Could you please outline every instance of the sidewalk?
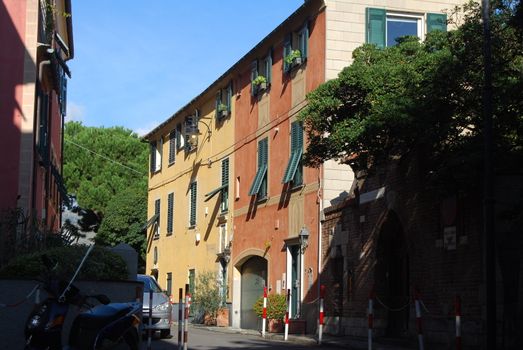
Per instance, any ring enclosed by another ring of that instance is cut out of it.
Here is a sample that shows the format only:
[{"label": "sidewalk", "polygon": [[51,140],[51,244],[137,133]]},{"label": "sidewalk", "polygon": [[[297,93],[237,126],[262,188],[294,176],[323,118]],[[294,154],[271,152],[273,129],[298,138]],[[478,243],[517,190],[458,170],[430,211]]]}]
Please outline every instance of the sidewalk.
[{"label": "sidewalk", "polygon": [[[350,336],[334,336],[323,334],[322,345],[326,347],[333,347],[358,350],[361,349],[368,349],[367,338]],[[418,349],[418,344],[409,340],[403,340],[383,338],[373,340],[373,350],[405,350]],[[196,324],[191,324],[191,327],[199,327],[214,332],[227,333],[244,334],[261,336],[261,332],[256,330],[242,329],[227,327],[222,327],[208,326]],[[304,335],[288,334],[288,341],[290,342],[311,345],[317,344],[317,339],[316,335]],[[284,337],[283,333],[266,333],[265,339],[284,341]],[[444,349],[447,347],[441,346],[427,345],[426,348],[434,350]]]}]

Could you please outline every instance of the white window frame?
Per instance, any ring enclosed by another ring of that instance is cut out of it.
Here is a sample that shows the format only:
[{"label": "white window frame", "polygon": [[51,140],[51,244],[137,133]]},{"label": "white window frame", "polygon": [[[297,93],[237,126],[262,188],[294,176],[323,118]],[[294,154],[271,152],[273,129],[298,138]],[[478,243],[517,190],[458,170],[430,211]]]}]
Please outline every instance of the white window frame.
[{"label": "white window frame", "polygon": [[155,167],[154,171],[157,172],[161,170],[162,164],[162,157],[163,141],[163,137],[159,137],[161,138],[156,142],[156,148],[155,163]]},{"label": "white window frame", "polygon": [[413,19],[417,21],[417,28],[418,36],[423,42],[425,39],[425,20],[423,14],[412,14],[397,12],[391,12],[387,11],[385,18],[385,44],[388,48],[387,42],[388,32],[388,25],[389,19],[393,20],[391,21],[404,19],[409,20],[413,20]]}]

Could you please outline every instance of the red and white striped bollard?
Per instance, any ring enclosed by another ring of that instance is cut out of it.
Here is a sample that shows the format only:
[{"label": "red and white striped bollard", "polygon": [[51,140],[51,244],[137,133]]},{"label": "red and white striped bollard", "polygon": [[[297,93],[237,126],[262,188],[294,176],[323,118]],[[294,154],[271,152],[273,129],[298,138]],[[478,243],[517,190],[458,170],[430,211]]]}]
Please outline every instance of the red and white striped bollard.
[{"label": "red and white striped bollard", "polygon": [[267,287],[264,287],[263,304],[262,323],[262,337],[265,337],[266,328],[267,310]]},{"label": "red and white striped bollard", "polygon": [[290,302],[290,298],[291,292],[290,294],[290,289],[287,289],[287,308],[285,316],[285,320],[284,337],[285,342],[288,338],[289,326],[289,318]]},{"label": "red and white striped bollard", "polygon": [[324,319],[324,305],[325,289],[325,285],[321,285],[320,288],[319,310],[319,321],[318,340],[318,344],[320,344],[321,346],[322,340],[323,331]]},{"label": "red and white striped bollard", "polygon": [[185,312],[184,319],[185,317],[184,326],[184,333],[183,350],[187,350],[188,344],[188,327],[189,309],[190,297],[189,290],[189,286],[187,283],[185,286]]},{"label": "red and white striped bollard", "polygon": [[184,322],[183,307],[184,309],[183,300],[183,289],[179,287],[179,295],[178,316],[178,350],[182,350],[183,346],[183,341],[182,332],[184,328]]}]

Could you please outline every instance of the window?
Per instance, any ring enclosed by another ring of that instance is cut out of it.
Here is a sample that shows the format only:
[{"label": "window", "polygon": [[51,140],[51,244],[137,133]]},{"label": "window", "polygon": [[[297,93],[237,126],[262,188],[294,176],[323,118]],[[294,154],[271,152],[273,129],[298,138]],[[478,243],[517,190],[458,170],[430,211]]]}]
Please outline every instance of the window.
[{"label": "window", "polygon": [[263,60],[262,66],[262,70],[263,74],[266,79],[267,85],[270,85],[272,80],[272,49],[271,49]]},{"label": "window", "polygon": [[222,160],[222,171],[221,178],[222,188],[223,188],[221,192],[221,211],[224,212],[228,211],[228,201],[229,193],[228,189],[229,181],[229,158],[227,158]]},{"label": "window", "polygon": [[208,193],[204,195],[206,197],[204,201],[206,202],[219,193],[221,193],[220,208],[222,213],[228,211],[229,183],[229,160],[230,159],[226,158],[222,160],[221,175],[221,184],[219,187]]},{"label": "window", "polygon": [[195,227],[196,225],[196,209],[197,201],[196,203],[197,197],[197,182],[195,181],[190,184],[190,197],[189,226],[191,227]]},{"label": "window", "polygon": [[219,253],[223,253],[224,250],[227,246],[227,228],[226,224],[221,224],[219,230]]},{"label": "window", "polygon": [[167,275],[166,281],[167,295],[170,297],[172,297],[172,272],[168,272]]},{"label": "window", "polygon": [[198,142],[198,134],[197,136],[199,114],[197,111],[194,115],[190,115],[185,118],[185,131],[184,129],[185,135],[185,152],[188,153],[196,150]]},{"label": "window", "polygon": [[300,186],[303,182],[303,168],[302,164],[303,142],[303,128],[301,122],[296,121],[291,124],[291,148],[289,161],[283,177],[282,183],[289,183],[292,181],[293,186]]},{"label": "window", "polygon": [[174,218],[173,214],[174,208],[174,193],[169,193],[168,195],[168,199],[167,218],[167,235],[171,235],[173,232],[173,222]]},{"label": "window", "polygon": [[160,199],[156,199],[155,202],[155,209],[156,223],[154,237],[155,239],[159,238],[160,232]]},{"label": "window", "polygon": [[181,123],[176,126],[176,139],[177,151],[179,151],[184,148],[185,144],[185,140],[184,135],[182,128],[182,124]]},{"label": "window", "polygon": [[[424,39],[425,29],[423,21],[423,15],[416,15],[392,12],[388,12],[384,9],[374,8],[366,8],[366,42],[376,45],[381,48],[388,46],[393,46],[397,44],[397,39],[403,36],[409,35]],[[430,32],[436,30],[446,31],[446,14],[427,13],[427,23],[426,32]]]},{"label": "window", "polygon": [[226,117],[230,115],[231,111],[232,97],[232,80],[225,89],[221,89],[217,92],[216,99],[216,117],[219,121]]},{"label": "window", "polygon": [[268,159],[268,138],[264,138],[258,142],[258,168],[253,182],[249,191],[249,195],[256,195],[258,199],[262,199],[266,198],[267,194],[267,181]]},{"label": "window", "polygon": [[176,150],[176,130],[172,130],[169,135],[169,157],[168,162],[169,160],[169,165],[174,164],[175,160]]},{"label": "window", "polygon": [[308,54],[309,28],[308,22],[305,22],[301,28],[296,32],[290,33],[285,36],[283,46],[283,69],[285,73],[289,72],[295,67],[299,66],[306,61]]},{"label": "window", "polygon": [[150,143],[151,149],[151,154],[150,169],[151,173],[157,172],[161,170],[162,158],[162,152],[163,142],[161,137],[158,141],[154,142],[154,141]]}]

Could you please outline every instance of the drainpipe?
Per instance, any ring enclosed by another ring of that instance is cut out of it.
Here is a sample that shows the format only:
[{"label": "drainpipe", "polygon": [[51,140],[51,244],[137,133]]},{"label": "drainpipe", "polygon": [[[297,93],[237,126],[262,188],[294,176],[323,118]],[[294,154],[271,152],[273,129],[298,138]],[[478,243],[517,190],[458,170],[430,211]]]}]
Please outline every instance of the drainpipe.
[{"label": "drainpipe", "polygon": [[321,171],[320,169],[319,186],[317,196],[319,203],[318,210],[319,208],[318,223],[318,255],[317,278],[317,295],[319,299],[320,294],[321,282],[322,250],[322,222],[323,204],[322,187],[323,185],[321,177]]}]

